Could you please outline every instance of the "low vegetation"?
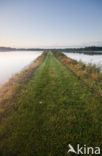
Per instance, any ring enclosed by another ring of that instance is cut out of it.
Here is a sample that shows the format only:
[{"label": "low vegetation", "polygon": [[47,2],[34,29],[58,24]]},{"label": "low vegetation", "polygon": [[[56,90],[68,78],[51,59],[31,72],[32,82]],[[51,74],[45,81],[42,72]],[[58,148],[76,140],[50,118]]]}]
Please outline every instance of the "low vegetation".
[{"label": "low vegetation", "polygon": [[73,71],[76,76],[80,79],[85,83],[86,83],[87,86],[97,94],[100,96],[102,96],[102,73],[100,73],[100,69],[98,68],[94,65],[90,64],[87,67],[84,63],[80,62],[82,61],[78,62],[74,60],[69,58],[62,53],[58,52],[55,51],[54,53],[57,58],[58,56],[58,58],[62,63]]},{"label": "low vegetation", "polygon": [[[70,63],[71,69],[75,67],[77,72],[77,62],[66,58],[62,53],[48,51],[47,55],[45,52],[40,58],[38,62],[36,67],[40,67],[35,69],[35,63],[27,71],[27,76],[25,72],[20,73],[20,81],[15,82],[14,85],[10,85],[10,90],[13,88],[19,88],[18,84],[22,86],[18,92],[15,97],[15,92],[10,95],[10,98],[7,99],[7,103],[4,105],[9,105],[9,110],[1,115],[5,114],[2,118],[0,124],[0,156],[66,156],[68,149],[69,142],[74,148],[78,144],[82,145],[93,146],[93,147],[102,145],[102,138],[101,140],[102,132],[102,115],[101,117],[102,109],[102,104],[100,96],[95,95],[84,85],[81,82],[71,71],[71,70],[64,65],[65,60],[68,67]],[[1,100],[0,106],[3,106],[5,100]],[[74,155],[69,153],[68,155],[70,156]],[[3,92],[8,95],[9,90],[7,93]]]},{"label": "low vegetation", "polygon": [[34,73],[35,70],[40,66],[44,59],[46,55],[46,53],[44,53],[35,60],[37,61],[33,61],[35,62],[31,64],[28,68],[24,69],[21,73],[17,73],[16,75],[12,76],[12,78],[7,82],[3,85],[0,88],[0,116],[2,116],[1,114],[6,110],[8,110],[9,103],[13,101],[13,99],[14,101],[16,97],[21,89],[23,88],[24,84],[26,84],[30,79]]}]

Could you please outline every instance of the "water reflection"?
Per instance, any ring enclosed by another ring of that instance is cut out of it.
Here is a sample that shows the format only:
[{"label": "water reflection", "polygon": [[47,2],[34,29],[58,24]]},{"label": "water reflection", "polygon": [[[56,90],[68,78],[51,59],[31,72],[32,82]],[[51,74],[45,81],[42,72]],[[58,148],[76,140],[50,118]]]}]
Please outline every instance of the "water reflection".
[{"label": "water reflection", "polygon": [[100,67],[102,73],[102,55],[90,55],[75,53],[64,53],[65,55],[69,57],[78,61],[82,61],[83,62],[87,65],[90,63],[94,65],[94,64],[98,67]]},{"label": "water reflection", "polygon": [[20,51],[16,52],[15,51],[13,52],[0,52],[0,84],[5,82],[6,81],[14,74],[22,70],[22,68],[23,68],[28,65],[39,56],[40,56],[42,52],[36,52],[38,51],[33,52],[29,51],[25,52]]}]

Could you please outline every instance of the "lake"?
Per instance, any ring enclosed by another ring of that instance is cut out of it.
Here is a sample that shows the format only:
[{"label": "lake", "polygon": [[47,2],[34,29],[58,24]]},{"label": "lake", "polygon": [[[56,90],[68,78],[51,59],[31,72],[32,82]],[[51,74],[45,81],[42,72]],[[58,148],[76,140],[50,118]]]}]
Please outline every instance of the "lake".
[{"label": "lake", "polygon": [[40,51],[33,51],[35,52],[29,51],[13,51],[11,52],[0,52],[0,84],[1,84],[7,81],[10,77],[16,73],[20,72],[21,70],[31,64],[32,62],[33,61],[39,56],[43,53]]},{"label": "lake", "polygon": [[87,65],[90,63],[93,65],[97,65],[95,66],[100,67],[102,73],[102,55],[90,55],[75,53],[64,53],[66,56],[78,61],[81,61]]},{"label": "lake", "polygon": [[[32,63],[36,58],[42,54],[42,51],[33,51],[35,52],[29,51],[14,51],[10,52],[0,52],[0,84],[1,84],[5,82],[13,75],[19,72]],[[95,64],[96,66],[101,68],[101,72],[102,70],[102,55],[90,55],[75,53],[63,53],[67,56],[78,61],[82,61],[83,62],[87,65],[90,63]]]}]

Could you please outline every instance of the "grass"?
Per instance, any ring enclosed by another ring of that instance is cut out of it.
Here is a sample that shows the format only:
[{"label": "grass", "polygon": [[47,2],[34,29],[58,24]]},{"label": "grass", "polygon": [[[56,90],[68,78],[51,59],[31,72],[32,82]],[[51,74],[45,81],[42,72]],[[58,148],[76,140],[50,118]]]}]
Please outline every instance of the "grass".
[{"label": "grass", "polygon": [[[57,55],[55,58],[55,54],[49,51],[46,56],[44,60],[41,64],[36,70],[32,72],[32,75],[28,81],[24,83],[18,94],[14,100],[10,100],[9,107],[9,111],[5,112],[5,115],[2,119],[0,125],[0,156],[63,156],[67,155],[68,148],[67,146],[70,142],[75,148],[78,143],[82,145],[86,144],[88,146],[102,146],[102,126],[102,115],[101,117],[102,109],[102,103],[99,97],[92,94],[90,90],[84,86],[82,84],[63,64],[58,60]],[[1,101],[1,105],[3,105],[3,101]]]},{"label": "grass", "polygon": [[[15,75],[4,84],[0,87],[0,112],[5,113],[3,112],[8,111],[8,108],[10,104],[11,103],[13,102],[19,93],[22,88],[23,88],[24,84],[27,84],[34,73],[35,70],[40,66],[44,59],[46,55],[46,53],[44,53],[36,59],[37,60],[33,62],[35,63],[32,63],[29,67],[25,69],[21,72]],[[0,118],[2,115],[3,114],[0,114]]]},{"label": "grass", "polygon": [[102,72],[101,74],[99,67],[98,69],[95,65],[89,64],[87,67],[83,62],[79,61],[81,62],[78,62],[74,60],[69,58],[62,53],[62,54],[59,52],[55,51],[54,54],[64,65],[72,71],[74,72],[74,76],[75,75],[85,83],[86,83],[87,86],[97,94],[101,97],[102,97]]}]

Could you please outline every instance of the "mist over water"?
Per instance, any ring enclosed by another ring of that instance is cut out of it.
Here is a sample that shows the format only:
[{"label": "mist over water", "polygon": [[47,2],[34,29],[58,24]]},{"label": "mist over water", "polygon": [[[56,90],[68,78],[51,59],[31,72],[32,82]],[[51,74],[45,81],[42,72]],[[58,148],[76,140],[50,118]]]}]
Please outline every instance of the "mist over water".
[{"label": "mist over water", "polygon": [[24,52],[26,51],[13,51],[11,52],[0,52],[0,84],[1,84],[7,81],[10,77],[16,73],[20,72],[23,68],[27,66],[39,56],[43,53],[42,52],[34,51],[35,52],[29,51]]},{"label": "mist over water", "polygon": [[66,56],[78,61],[81,61],[87,65],[91,63],[93,65],[97,65],[95,66],[100,67],[102,73],[102,55],[90,55],[75,53],[64,53]]},{"label": "mist over water", "polygon": [[[4,83],[13,75],[19,72],[24,68],[31,64],[36,58],[42,54],[42,51],[33,51],[35,52],[29,51],[24,52],[26,51],[13,51],[11,52],[0,52],[0,84]],[[87,65],[90,63],[94,65],[94,64],[98,67],[100,67],[102,73],[102,55],[89,55],[74,53],[63,53],[67,56],[78,61],[81,61]]]}]

